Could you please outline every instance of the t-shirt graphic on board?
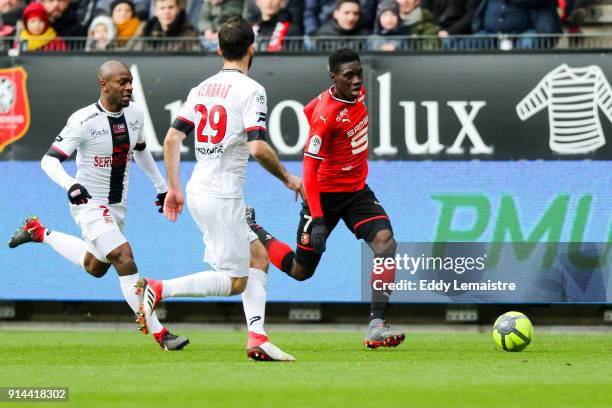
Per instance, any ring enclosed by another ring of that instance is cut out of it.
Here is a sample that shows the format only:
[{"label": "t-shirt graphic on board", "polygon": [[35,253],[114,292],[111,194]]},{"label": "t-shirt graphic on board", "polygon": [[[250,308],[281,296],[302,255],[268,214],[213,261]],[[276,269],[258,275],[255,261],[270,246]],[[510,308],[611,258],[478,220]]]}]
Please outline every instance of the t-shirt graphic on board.
[{"label": "t-shirt graphic on board", "polygon": [[562,64],[547,74],[528,95],[523,98],[516,106],[517,114],[523,122],[546,107],[548,108],[550,136],[549,144],[552,151],[562,154],[580,154],[592,152],[605,145],[605,139],[598,113],[598,109],[602,110],[608,119],[612,122],[612,91],[609,83],[600,67],[594,65],[583,67],[570,67],[566,64]]}]

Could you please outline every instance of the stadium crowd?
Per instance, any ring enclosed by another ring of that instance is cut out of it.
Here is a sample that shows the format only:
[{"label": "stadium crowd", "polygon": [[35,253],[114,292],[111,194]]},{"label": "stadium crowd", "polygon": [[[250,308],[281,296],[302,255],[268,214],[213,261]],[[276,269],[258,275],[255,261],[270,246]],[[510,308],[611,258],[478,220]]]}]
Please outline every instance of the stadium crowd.
[{"label": "stadium crowd", "polygon": [[[85,51],[126,50],[214,51],[217,46],[217,34],[219,27],[230,15],[241,14],[251,23],[258,38],[267,40],[258,43],[261,50],[273,52],[284,50],[293,38],[299,38],[300,46],[324,48],[327,40],[335,47],[347,45],[359,49],[390,51],[401,49],[468,48],[488,48],[481,36],[505,34],[527,36],[514,42],[514,48],[534,48],[534,40],[546,34],[579,33],[581,23],[595,0],[42,0],[28,4],[27,0],[0,0],[0,37],[15,38],[11,42],[25,51],[61,51],[74,48],[68,42],[77,37],[86,37]],[[416,42],[410,39],[415,36],[426,36],[429,40]]]}]

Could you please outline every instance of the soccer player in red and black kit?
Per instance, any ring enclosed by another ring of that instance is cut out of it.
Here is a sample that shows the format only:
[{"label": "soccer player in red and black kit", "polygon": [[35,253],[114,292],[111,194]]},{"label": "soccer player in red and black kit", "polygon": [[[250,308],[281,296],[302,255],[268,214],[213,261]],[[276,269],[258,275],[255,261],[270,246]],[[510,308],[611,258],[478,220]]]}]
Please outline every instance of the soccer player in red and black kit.
[{"label": "soccer player in red and black kit", "polygon": [[[303,169],[303,180],[306,193],[306,201],[300,214],[300,222],[297,234],[297,248],[294,253],[290,247],[276,239],[255,222],[255,214],[252,208],[247,209],[247,222],[265,245],[272,263],[293,278],[301,281],[312,277],[326,247],[326,239],[341,219],[358,239],[362,239],[371,247],[376,257],[394,258],[397,246],[389,218],[372,191],[366,184],[368,147],[368,113],[365,104],[365,89],[363,85],[363,70],[358,54],[351,49],[339,49],[329,56],[330,77],[334,84],[310,102],[304,110],[310,125],[310,132],[304,154]],[[397,346],[405,340],[404,334],[392,331],[385,318],[390,292],[372,291],[369,329],[363,343],[368,347]],[[392,267],[375,276],[378,281],[394,282],[396,269]]]}]

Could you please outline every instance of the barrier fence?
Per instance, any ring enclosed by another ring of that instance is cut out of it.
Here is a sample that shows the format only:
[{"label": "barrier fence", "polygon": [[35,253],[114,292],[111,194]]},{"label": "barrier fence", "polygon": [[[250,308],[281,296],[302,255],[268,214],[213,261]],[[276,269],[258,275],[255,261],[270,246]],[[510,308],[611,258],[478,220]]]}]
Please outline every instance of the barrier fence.
[{"label": "barrier fence", "polygon": [[[388,53],[393,52],[454,52],[477,51],[503,51],[518,50],[536,52],[544,50],[608,50],[612,48],[612,34],[540,34],[518,35],[498,34],[496,35],[459,35],[442,38],[435,36],[383,36],[321,37],[286,37],[280,43],[277,39],[261,37],[256,39],[256,47],[259,52],[280,53],[320,53],[343,47],[349,47],[357,50]],[[105,52],[150,52],[196,54],[207,53],[216,54],[216,43],[208,41],[203,38],[148,38],[116,39],[100,50],[95,48],[87,38],[63,37],[65,47],[51,50],[41,49],[28,51],[27,41],[20,41],[12,37],[0,37],[0,52],[16,55],[23,53]]]}]

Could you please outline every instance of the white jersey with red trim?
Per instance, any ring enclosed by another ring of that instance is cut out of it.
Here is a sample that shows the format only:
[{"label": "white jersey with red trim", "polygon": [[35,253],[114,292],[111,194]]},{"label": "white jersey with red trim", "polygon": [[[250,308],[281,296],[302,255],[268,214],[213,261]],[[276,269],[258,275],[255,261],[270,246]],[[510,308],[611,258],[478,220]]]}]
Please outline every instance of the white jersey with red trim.
[{"label": "white jersey with red trim", "polygon": [[222,198],[242,198],[249,152],[247,144],[251,134],[266,132],[266,124],[267,106],[265,89],[257,82],[237,70],[224,69],[217,74],[207,79],[191,90],[186,102],[179,112],[177,119],[194,128],[195,134],[194,140],[197,163],[186,188],[188,192]]},{"label": "white jersey with red trim", "polygon": [[80,109],[70,116],[65,127],[56,138],[47,154],[62,160],[67,159],[76,150],[77,182],[84,186],[92,196],[91,201],[96,203],[113,204],[126,203],[130,167],[133,150],[143,148],[145,140],[143,132],[144,118],[142,110],[132,102],[118,113],[107,112],[99,102]]}]

